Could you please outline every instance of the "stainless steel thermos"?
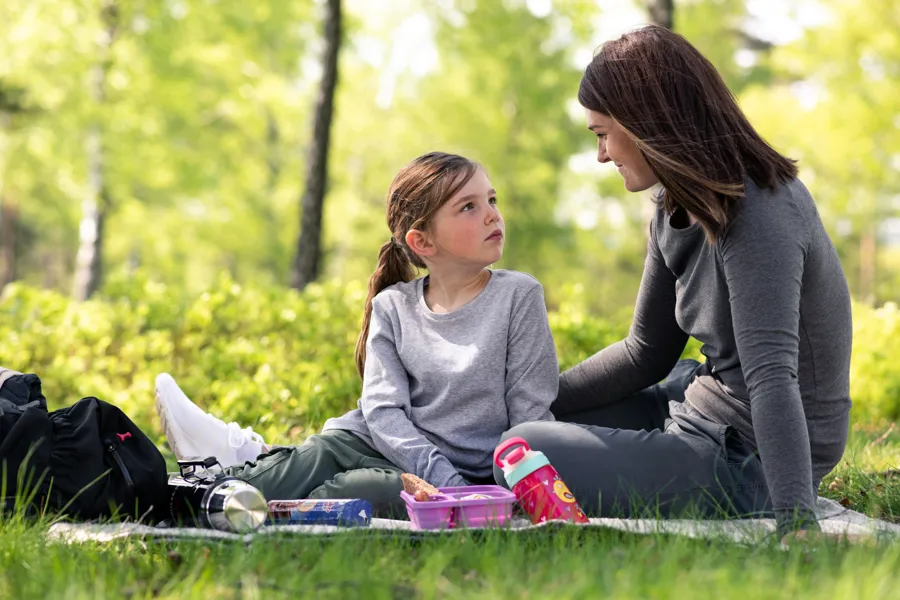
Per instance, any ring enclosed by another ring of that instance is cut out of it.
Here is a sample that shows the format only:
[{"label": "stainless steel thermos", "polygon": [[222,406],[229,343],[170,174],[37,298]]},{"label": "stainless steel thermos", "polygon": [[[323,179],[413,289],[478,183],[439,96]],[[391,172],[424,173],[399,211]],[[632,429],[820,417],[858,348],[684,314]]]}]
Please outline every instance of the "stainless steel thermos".
[{"label": "stainless steel thermos", "polygon": [[232,532],[245,532],[255,530],[265,522],[267,515],[267,503],[261,492],[250,484],[237,478],[209,471],[210,467],[219,464],[213,459],[179,461],[180,474],[170,474],[168,482],[169,500],[167,516],[172,519],[174,525],[194,526]]}]

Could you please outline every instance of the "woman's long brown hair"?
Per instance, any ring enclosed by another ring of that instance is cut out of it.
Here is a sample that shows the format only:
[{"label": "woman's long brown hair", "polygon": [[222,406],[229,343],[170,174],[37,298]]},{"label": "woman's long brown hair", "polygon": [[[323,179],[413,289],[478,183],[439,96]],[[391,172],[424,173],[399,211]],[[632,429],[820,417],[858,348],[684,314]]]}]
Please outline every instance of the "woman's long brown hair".
[{"label": "woman's long brown hair", "polygon": [[377,267],[369,281],[361,332],[356,344],[355,357],[358,374],[363,378],[366,355],[366,346],[370,326],[373,300],[376,295],[390,285],[411,280],[415,277],[415,268],[426,268],[425,264],[408,246],[405,239],[407,232],[413,229],[427,231],[429,223],[435,212],[469,181],[478,167],[477,163],[457,155],[438,152],[432,152],[417,158],[403,168],[394,178],[387,197],[387,222],[392,238],[379,249]]},{"label": "woman's long brown hair", "polygon": [[604,44],[588,66],[581,81],[578,98],[582,106],[613,118],[634,141],[664,188],[659,200],[670,214],[680,207],[696,217],[703,227],[710,242],[715,242],[727,229],[744,194],[745,180],[752,180],[758,187],[773,188],[796,177],[797,168],[794,162],[778,153],[753,129],[714,66],[683,37],[659,26],[646,26]]}]

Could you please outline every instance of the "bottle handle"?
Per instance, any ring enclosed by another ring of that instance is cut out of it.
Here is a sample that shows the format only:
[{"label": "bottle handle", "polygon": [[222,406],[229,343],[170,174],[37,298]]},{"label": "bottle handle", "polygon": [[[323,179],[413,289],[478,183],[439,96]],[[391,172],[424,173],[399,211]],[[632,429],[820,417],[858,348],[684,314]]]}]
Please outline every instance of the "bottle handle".
[{"label": "bottle handle", "polygon": [[530,447],[526,441],[520,437],[512,437],[499,444],[494,451],[494,462],[498,467],[503,468],[503,465],[501,461],[501,456],[514,447],[519,445],[524,446],[525,451],[529,451]]}]

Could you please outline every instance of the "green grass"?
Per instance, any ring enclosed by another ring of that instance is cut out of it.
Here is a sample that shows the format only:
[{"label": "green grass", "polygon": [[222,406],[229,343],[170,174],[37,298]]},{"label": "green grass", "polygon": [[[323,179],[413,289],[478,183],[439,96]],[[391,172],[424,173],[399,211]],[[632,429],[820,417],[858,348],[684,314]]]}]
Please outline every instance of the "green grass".
[{"label": "green grass", "polygon": [[[733,598],[900,598],[900,543],[864,545],[830,541],[783,550],[774,538],[750,547],[721,541],[703,541],[663,535],[642,536],[604,530],[565,529],[514,534],[501,532],[463,533],[420,540],[381,538],[361,531],[339,539],[285,537],[255,541],[250,546],[232,542],[212,545],[198,541],[158,542],[126,540],[110,544],[50,545],[42,537],[48,525],[11,520],[0,524],[0,598],[359,598]],[[846,460],[823,485],[822,493],[870,513],[900,522],[900,480],[879,475],[900,463],[900,433],[893,432],[876,443],[888,426],[856,427]]]}]

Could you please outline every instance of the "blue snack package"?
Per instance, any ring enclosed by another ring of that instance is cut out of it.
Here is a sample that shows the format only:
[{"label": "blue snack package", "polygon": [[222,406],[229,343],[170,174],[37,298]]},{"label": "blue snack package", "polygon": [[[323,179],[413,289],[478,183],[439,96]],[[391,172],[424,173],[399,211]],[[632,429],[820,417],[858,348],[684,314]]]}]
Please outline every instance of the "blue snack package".
[{"label": "blue snack package", "polygon": [[370,502],[360,499],[334,499],[328,500],[306,499],[296,500],[273,500],[268,502],[268,524],[288,524],[350,526],[369,526],[372,512],[372,506]]}]

